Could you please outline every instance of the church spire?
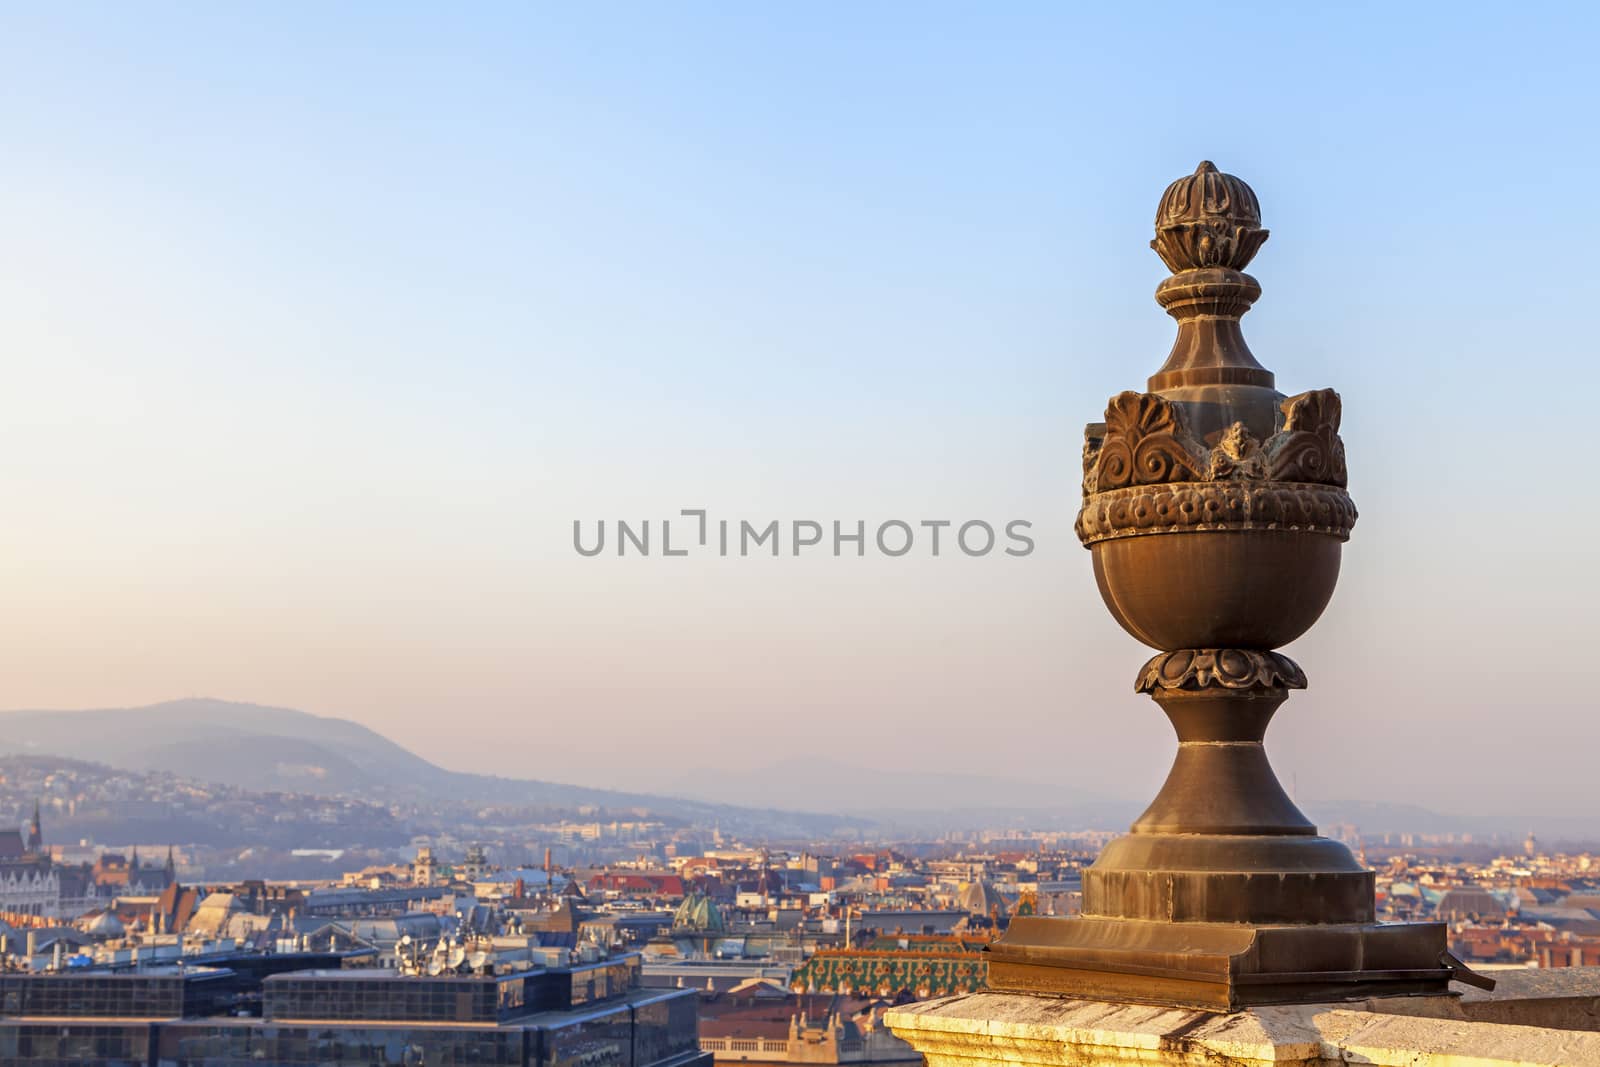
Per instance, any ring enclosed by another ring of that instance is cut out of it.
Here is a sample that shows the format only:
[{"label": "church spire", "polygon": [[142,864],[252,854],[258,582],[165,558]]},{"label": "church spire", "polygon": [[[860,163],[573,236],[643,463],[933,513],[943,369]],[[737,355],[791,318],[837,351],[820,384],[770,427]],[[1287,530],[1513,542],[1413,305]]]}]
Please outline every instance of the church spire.
[{"label": "church spire", "polygon": [[30,824],[27,845],[28,851],[33,852],[41,851],[43,847],[40,802],[36,796],[32,819]]}]

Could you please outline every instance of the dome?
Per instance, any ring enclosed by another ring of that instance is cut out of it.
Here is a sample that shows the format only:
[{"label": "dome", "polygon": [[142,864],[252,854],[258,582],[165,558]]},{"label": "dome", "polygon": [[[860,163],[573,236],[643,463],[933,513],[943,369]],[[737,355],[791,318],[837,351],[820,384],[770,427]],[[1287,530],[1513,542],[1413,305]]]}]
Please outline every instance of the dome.
[{"label": "dome", "polygon": [[1262,228],[1259,204],[1253,191],[1242,179],[1221,172],[1209,161],[1202,161],[1193,173],[1170,184],[1163,195],[1155,218],[1156,236],[1150,245],[1174,273],[1207,268],[1225,268],[1241,272],[1270,234]]},{"label": "dome", "polygon": [[696,891],[689,894],[675,912],[672,925],[675,930],[708,931],[721,931],[725,929],[725,923],[721,911],[706,894]]},{"label": "dome", "polygon": [[125,935],[125,928],[114,912],[108,909],[98,914],[86,927],[86,933],[102,937],[119,937]]},{"label": "dome", "polygon": [[957,896],[957,906],[970,914],[986,916],[992,913],[1003,917],[1009,913],[1009,906],[992,882],[981,880],[961,884]]}]

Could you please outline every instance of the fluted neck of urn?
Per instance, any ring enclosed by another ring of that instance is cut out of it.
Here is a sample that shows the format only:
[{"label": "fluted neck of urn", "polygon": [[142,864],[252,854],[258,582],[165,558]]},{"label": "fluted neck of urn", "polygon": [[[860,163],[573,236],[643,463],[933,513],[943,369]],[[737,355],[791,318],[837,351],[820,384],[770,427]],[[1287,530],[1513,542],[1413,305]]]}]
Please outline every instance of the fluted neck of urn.
[{"label": "fluted neck of urn", "polygon": [[1240,320],[1260,295],[1260,285],[1252,276],[1226,268],[1209,268],[1186,271],[1167,278],[1156,290],[1156,300],[1178,323],[1178,335],[1164,365],[1147,382],[1151,392],[1194,386],[1245,385],[1274,389],[1276,377],[1256,360],[1243,335]]}]

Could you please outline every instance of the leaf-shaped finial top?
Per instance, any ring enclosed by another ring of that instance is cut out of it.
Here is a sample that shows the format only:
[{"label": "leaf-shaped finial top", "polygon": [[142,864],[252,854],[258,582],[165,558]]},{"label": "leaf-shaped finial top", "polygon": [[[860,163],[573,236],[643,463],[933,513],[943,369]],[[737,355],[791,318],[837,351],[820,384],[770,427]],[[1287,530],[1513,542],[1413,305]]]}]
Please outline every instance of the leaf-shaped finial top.
[{"label": "leaf-shaped finial top", "polygon": [[1211,161],[1202,161],[1193,173],[1170,184],[1163,195],[1155,218],[1156,237],[1150,244],[1174,273],[1205,268],[1244,269],[1267,238],[1269,231],[1261,227],[1260,207],[1253,190],[1241,179],[1219,171]]}]

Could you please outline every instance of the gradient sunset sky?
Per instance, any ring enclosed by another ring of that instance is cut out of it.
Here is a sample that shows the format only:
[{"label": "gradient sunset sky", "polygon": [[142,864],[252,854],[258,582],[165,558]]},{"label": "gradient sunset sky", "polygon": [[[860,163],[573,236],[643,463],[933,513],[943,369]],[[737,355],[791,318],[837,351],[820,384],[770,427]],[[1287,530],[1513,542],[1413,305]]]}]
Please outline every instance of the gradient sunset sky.
[{"label": "gradient sunset sky", "polygon": [[[1165,270],[1147,245],[1160,190],[1204,158],[1252,183],[1273,236],[1250,268],[1265,289],[1245,332],[1284,390],[1340,389],[1358,522],[1337,596],[1320,626],[1289,650],[1310,676],[1267,738],[1276,765],[1306,803],[1365,796],[1461,812],[1592,810],[1600,727],[1595,671],[1600,574],[1594,261],[1600,242],[1594,8],[1590,5],[284,4],[11,5],[0,40],[0,677],[5,708],[123,706],[198,694],[353,718],[448,766],[610,786],[676,788],[698,768],[773,764],[816,750],[845,765],[967,769],[1131,798],[1151,796],[1171,761],[1171,729],[1131,682],[1148,653],[1112,624],[1074,534],[1082,426],[1162,363],[1174,329],[1151,297]],[[571,547],[572,520],[659,519],[696,506],[728,519],[1030,519],[1038,548],[1030,557],[580,559]]]}]

